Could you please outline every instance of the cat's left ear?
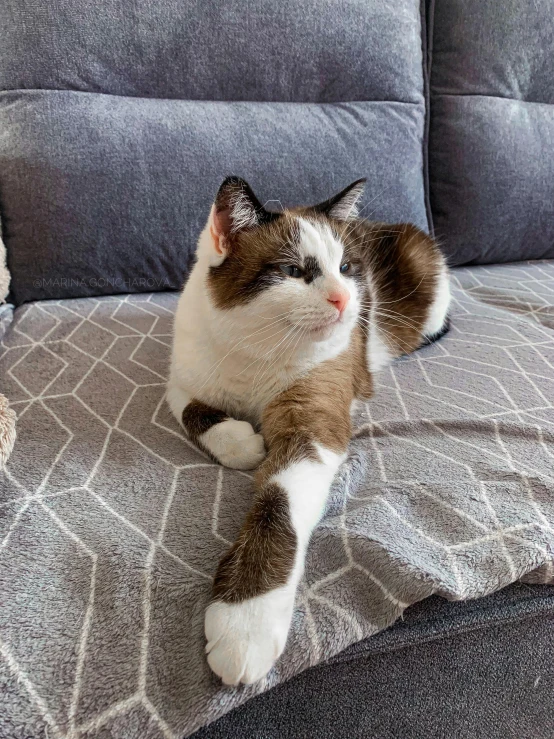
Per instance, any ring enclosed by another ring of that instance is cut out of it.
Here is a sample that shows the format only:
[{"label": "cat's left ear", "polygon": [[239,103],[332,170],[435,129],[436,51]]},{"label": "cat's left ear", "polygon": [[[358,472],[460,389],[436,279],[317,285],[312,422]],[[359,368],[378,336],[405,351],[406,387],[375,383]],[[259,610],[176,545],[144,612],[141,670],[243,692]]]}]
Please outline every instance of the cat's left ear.
[{"label": "cat's left ear", "polygon": [[358,216],[358,203],[364,191],[366,180],[365,178],[361,178],[350,184],[335,196],[315,206],[314,210],[337,220],[345,221],[353,219]]}]

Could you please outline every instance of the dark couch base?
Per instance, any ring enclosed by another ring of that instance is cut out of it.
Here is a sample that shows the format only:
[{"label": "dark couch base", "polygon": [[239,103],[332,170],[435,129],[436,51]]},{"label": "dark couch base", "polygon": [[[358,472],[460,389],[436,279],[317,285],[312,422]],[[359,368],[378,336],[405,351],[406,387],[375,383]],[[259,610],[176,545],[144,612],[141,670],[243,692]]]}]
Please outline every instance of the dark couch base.
[{"label": "dark couch base", "polygon": [[345,651],[331,662],[311,669],[231,712],[215,723],[195,733],[193,739],[297,739],[301,738],[354,739],[358,737],[381,739],[550,739],[554,736],[554,587],[518,584],[479,601],[448,603],[438,598],[431,598],[408,610],[405,620],[388,630]]}]

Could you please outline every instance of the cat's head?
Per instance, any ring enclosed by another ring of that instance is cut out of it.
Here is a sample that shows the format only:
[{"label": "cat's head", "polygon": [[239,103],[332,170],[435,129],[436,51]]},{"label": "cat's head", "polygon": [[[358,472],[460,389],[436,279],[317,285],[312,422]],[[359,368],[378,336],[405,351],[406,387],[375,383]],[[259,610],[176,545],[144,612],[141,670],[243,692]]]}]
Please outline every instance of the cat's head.
[{"label": "cat's head", "polygon": [[357,215],[357,203],[363,191],[365,180],[358,180],[327,201],[314,206],[276,212],[268,211],[257,198],[248,184],[240,178],[230,177],[220,187],[199,246],[207,266],[207,281],[210,298],[216,310],[231,312],[234,320],[243,321],[251,327],[258,319],[260,326],[273,324],[284,333],[287,327],[303,342],[328,340],[331,336],[349,333],[359,314],[359,283],[361,266],[353,247],[345,237]]}]

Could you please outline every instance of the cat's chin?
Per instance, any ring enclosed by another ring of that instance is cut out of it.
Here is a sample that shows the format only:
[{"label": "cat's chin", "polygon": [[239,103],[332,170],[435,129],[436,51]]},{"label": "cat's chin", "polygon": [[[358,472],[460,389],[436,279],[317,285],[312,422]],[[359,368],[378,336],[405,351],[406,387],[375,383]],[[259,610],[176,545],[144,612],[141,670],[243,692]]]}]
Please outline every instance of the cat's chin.
[{"label": "cat's chin", "polygon": [[306,334],[308,338],[314,342],[321,342],[329,339],[338,331],[344,330],[345,326],[341,320],[337,319],[332,321],[316,325],[307,329]]}]

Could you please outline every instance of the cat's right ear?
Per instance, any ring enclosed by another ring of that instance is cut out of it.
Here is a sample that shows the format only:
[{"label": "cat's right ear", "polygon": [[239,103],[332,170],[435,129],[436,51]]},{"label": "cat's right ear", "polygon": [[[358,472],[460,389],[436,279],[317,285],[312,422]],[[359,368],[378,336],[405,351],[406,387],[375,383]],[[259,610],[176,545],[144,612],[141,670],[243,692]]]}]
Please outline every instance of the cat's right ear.
[{"label": "cat's right ear", "polygon": [[336,195],[329,199],[315,206],[315,210],[339,221],[347,221],[358,217],[358,203],[363,193],[366,182],[366,178],[362,178],[353,182]]},{"label": "cat's right ear", "polygon": [[246,181],[238,177],[227,177],[220,187],[210,214],[210,233],[213,240],[216,254],[220,261],[224,260],[232,244],[232,236],[243,230],[257,227],[267,219],[268,213],[263,207]]}]

